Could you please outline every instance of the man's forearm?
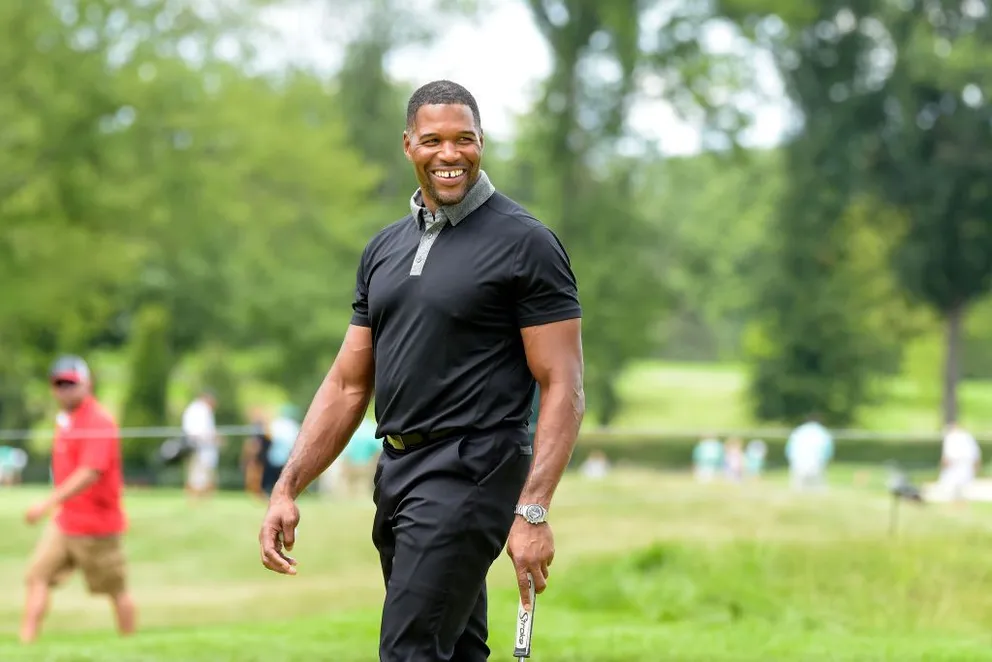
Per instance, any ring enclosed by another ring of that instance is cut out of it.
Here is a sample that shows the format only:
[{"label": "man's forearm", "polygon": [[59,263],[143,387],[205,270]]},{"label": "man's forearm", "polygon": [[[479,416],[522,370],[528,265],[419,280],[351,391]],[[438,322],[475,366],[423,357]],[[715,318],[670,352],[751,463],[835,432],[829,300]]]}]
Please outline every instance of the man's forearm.
[{"label": "man's forearm", "polygon": [[60,485],[49,495],[48,502],[51,507],[57,506],[80,493],[89,487],[98,480],[100,473],[96,470],[85,467],[81,467],[74,472]]},{"label": "man's forearm", "polygon": [[585,406],[584,395],[581,385],[553,384],[546,389],[541,390],[540,407],[534,444],[534,457],[529,475],[520,498],[520,503],[537,503],[549,509],[555,490],[570,460],[584,414]]},{"label": "man's forearm", "polygon": [[364,416],[373,392],[370,388],[350,387],[342,383],[331,370],[318,390],[302,423],[300,432],[291,454],[273,490],[273,495],[284,496],[294,499],[335,460],[345,447]]}]

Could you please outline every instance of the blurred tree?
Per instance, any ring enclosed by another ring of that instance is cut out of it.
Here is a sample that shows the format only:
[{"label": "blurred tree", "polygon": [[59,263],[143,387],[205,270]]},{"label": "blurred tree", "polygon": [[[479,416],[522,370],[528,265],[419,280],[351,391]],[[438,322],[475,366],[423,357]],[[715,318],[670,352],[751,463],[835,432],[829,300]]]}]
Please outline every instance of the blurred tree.
[{"label": "blurred tree", "polygon": [[862,175],[873,141],[871,130],[884,114],[870,77],[877,72],[864,69],[865,55],[876,44],[870,29],[855,29],[875,4],[870,0],[756,4],[751,0],[725,0],[719,5],[758,45],[773,52],[791,99],[802,120],[801,127],[784,148],[787,184],[772,227],[772,259],[761,289],[762,318],[751,335],[752,376],[751,391],[759,418],[791,422],[817,411],[836,426],[853,422],[859,409],[872,401],[874,378],[892,368],[891,343],[869,331],[866,320],[874,319],[879,300],[863,291],[852,265],[860,250],[851,224],[845,222],[857,197],[871,188]]},{"label": "blurred tree", "polygon": [[[847,171],[839,179],[876,191],[880,199],[899,207],[909,223],[891,260],[905,290],[934,308],[946,321],[943,402],[944,420],[956,419],[962,332],[967,308],[987,293],[992,282],[992,227],[987,218],[992,208],[992,196],[985,180],[990,158],[992,107],[988,105],[991,25],[987,3],[935,0],[922,3],[899,3],[870,0],[828,2],[762,3],[751,0],[724,0],[720,6],[760,43],[773,50],[789,84],[790,95],[804,116],[803,134],[795,143],[803,144],[820,135],[820,151],[809,152],[795,167],[812,166],[827,171],[823,182],[845,196],[855,187],[835,185],[835,170]],[[815,186],[811,178],[799,185]]]},{"label": "blurred tree", "polygon": [[757,311],[757,275],[769,258],[767,240],[771,220],[785,182],[781,151],[757,151],[732,153],[704,153],[696,156],[647,160],[638,170],[636,200],[641,213],[663,238],[655,250],[655,262],[660,278],[673,298],[673,307],[660,326],[659,355],[676,360],[734,361],[741,359],[741,341],[745,325]]},{"label": "blurred tree", "polygon": [[107,324],[114,310],[113,290],[128,278],[141,253],[137,246],[115,231],[115,216],[129,201],[128,175],[100,148],[105,135],[100,126],[114,112],[114,81],[105,68],[108,54],[100,33],[85,28],[94,15],[106,10],[106,3],[73,3],[9,2],[0,4],[0,210],[0,341],[4,356],[16,357],[1,369],[6,387],[0,390],[0,410],[6,423],[22,426],[42,411],[30,405],[28,384],[41,379],[54,353],[61,349],[84,347],[89,337]]},{"label": "blurred tree", "polygon": [[883,89],[886,115],[879,132],[878,150],[869,170],[888,199],[906,211],[910,226],[895,256],[896,271],[907,290],[939,313],[946,323],[942,398],[944,422],[951,422],[959,417],[957,391],[961,367],[966,314],[975,302],[987,296],[992,286],[992,189],[988,183],[992,167],[992,106],[987,99],[992,90],[992,22],[984,3],[932,2],[887,12],[885,25],[899,55]]},{"label": "blurred tree", "polygon": [[[175,353],[170,343],[169,312],[162,306],[149,304],[142,307],[135,317],[130,350],[128,388],[125,398],[122,427],[163,427],[167,421],[167,398],[169,381],[175,364]],[[143,463],[148,454],[147,440],[142,438],[127,438],[121,443],[126,463]]]},{"label": "blurred tree", "polygon": [[[638,81],[650,78],[666,100],[685,114],[696,114],[703,123],[713,116],[715,89],[733,85],[732,66],[699,46],[701,30],[711,16],[708,8],[697,3],[659,9],[661,3],[630,0],[608,3],[585,0],[529,0],[530,10],[552,53],[553,69],[527,130],[518,137],[511,193],[533,205],[540,217],[558,232],[571,256],[584,306],[583,340],[586,350],[586,385],[590,412],[605,426],[618,412],[619,401],[614,382],[631,358],[650,354],[654,327],[670,303],[670,293],[664,289],[654,252],[661,242],[655,225],[647,221],[635,201],[638,163],[614,157],[631,137],[626,121],[628,108],[641,91]],[[725,112],[721,119],[730,132],[740,125]]]},{"label": "blurred tree", "polygon": [[375,169],[348,148],[342,119],[324,80],[302,70],[256,76],[251,41],[258,2],[201,13],[195,3],[153,0],[124,8],[111,1],[66,3],[5,3],[0,10],[0,71],[5,82],[0,109],[0,278],[14,295],[0,297],[0,338],[12,347],[31,346],[29,373],[43,374],[43,361],[59,348],[128,341],[137,312],[148,306],[165,309],[174,360],[219,337],[238,347],[277,345],[286,360],[276,360],[280,382],[292,389],[326,367],[346,323],[357,257],[371,230],[364,221],[356,223],[353,211],[374,201]]},{"label": "blurred tree", "polygon": [[205,348],[203,352],[203,365],[199,381],[199,390],[208,389],[215,394],[217,402],[215,413],[215,421],[218,426],[240,425],[245,422],[245,412],[242,405],[239,377],[231,364],[231,355],[224,347],[214,343]]}]

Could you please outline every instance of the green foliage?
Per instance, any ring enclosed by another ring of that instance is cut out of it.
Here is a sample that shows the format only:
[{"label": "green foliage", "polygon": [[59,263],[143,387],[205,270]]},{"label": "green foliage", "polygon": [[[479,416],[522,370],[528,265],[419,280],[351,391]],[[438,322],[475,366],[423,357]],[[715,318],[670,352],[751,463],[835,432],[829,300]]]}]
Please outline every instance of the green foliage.
[{"label": "green foliage", "polygon": [[[128,387],[125,398],[122,425],[126,427],[160,427],[167,421],[167,392],[169,382],[175,362],[175,355],[170,342],[170,318],[167,309],[159,305],[147,304],[139,310],[134,319],[130,353]],[[123,454],[127,463],[142,462],[148,455],[148,440],[144,438],[127,438],[122,441]]]},{"label": "green foliage", "polygon": [[958,417],[957,394],[964,317],[971,304],[987,296],[992,284],[992,195],[987,184],[992,144],[988,129],[992,110],[975,81],[981,81],[989,63],[988,49],[992,42],[992,23],[987,15],[971,16],[969,11],[954,3],[935,3],[932,7],[904,12],[889,18],[901,54],[882,92],[888,112],[879,132],[881,140],[868,173],[889,201],[905,210],[910,226],[895,256],[895,268],[905,289],[943,315],[947,325],[944,383],[944,419],[950,421]]},{"label": "green foliage", "polygon": [[[519,137],[513,161],[516,178],[510,189],[523,201],[533,205],[541,218],[556,230],[571,255],[584,307],[583,341],[585,350],[587,402],[593,419],[607,425],[619,411],[616,381],[624,366],[634,357],[648,355],[655,325],[668,303],[653,252],[661,242],[657,226],[649,222],[640,206],[632,203],[639,191],[636,176],[640,164],[609,156],[626,130],[626,112],[635,92],[635,72],[642,66],[660,76],[685,77],[693,81],[707,61],[693,39],[672,39],[672,35],[689,28],[696,35],[703,19],[693,8],[678,11],[658,27],[660,34],[657,40],[641,40],[641,23],[649,8],[640,2],[606,4],[572,0],[560,4],[561,12],[553,13],[545,2],[530,1],[531,13],[551,49],[554,69],[545,84],[540,104]],[[618,75],[610,78],[583,75],[589,57],[613,65]],[[706,107],[705,94],[674,92],[672,101],[683,106]]]},{"label": "green foliage", "polygon": [[164,307],[149,304],[141,308],[135,317],[130,356],[128,388],[124,406],[123,425],[130,427],[160,426],[166,420],[167,404],[167,388],[175,360],[169,340],[170,316]]},{"label": "green foliage", "polygon": [[756,311],[759,272],[768,257],[766,239],[785,180],[781,165],[781,151],[755,152],[735,154],[706,154],[683,158],[670,158],[647,164],[639,173],[635,199],[643,215],[657,232],[654,262],[666,291],[672,299],[671,310],[660,324],[661,355],[676,360],[722,361],[739,359],[744,326]]},{"label": "green foliage", "polygon": [[[945,419],[956,418],[956,388],[963,320],[967,307],[987,294],[992,283],[992,226],[988,222],[992,201],[987,185],[990,107],[981,81],[989,62],[988,46],[992,41],[992,22],[985,9],[957,2],[893,3],[864,0],[860,2],[774,3],[763,5],[745,0],[723,0],[719,8],[745,28],[745,32],[775,54],[793,101],[803,115],[804,128],[794,145],[814,144],[803,156],[825,175],[821,183],[843,199],[856,189],[872,191],[878,201],[896,208],[906,224],[890,255],[900,287],[944,316],[948,325],[944,381]],[[891,66],[862,66],[882,52],[893,54]],[[792,178],[795,185],[813,187],[813,179]],[[851,383],[844,374],[837,381]]]},{"label": "green foliage", "polygon": [[232,366],[229,353],[222,347],[216,345],[212,345],[205,349],[200,382],[200,390],[209,390],[214,393],[217,402],[214,412],[215,421],[218,426],[237,425],[245,424],[245,411],[240,397],[239,378]]},{"label": "green foliage", "polygon": [[860,408],[871,402],[873,378],[891,368],[892,329],[884,327],[889,319],[900,319],[901,310],[888,314],[893,289],[887,285],[884,263],[876,263],[866,251],[879,236],[843,220],[849,212],[811,178],[804,188],[796,181],[776,223],[775,256],[762,286],[762,317],[753,323],[748,350],[752,363],[751,392],[757,416],[763,420],[795,423],[812,413],[819,413],[834,425],[846,425],[854,421]]}]

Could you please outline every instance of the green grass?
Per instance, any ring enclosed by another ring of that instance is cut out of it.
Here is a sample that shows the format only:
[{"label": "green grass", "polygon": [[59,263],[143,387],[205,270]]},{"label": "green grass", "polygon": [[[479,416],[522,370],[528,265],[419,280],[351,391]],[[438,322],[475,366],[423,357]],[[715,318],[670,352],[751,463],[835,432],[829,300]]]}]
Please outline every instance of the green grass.
[{"label": "green grass", "polygon": [[[533,658],[541,662],[697,661],[992,660],[992,602],[988,598],[992,567],[983,553],[992,543],[987,524],[990,508],[904,507],[899,538],[887,537],[889,503],[881,487],[882,473],[863,469],[856,475],[845,469],[835,473],[830,493],[795,497],[778,478],[754,484],[700,486],[679,475],[625,470],[598,484],[567,476],[552,511],[558,549],[548,592],[538,600]],[[191,508],[177,492],[129,491],[127,501],[132,527],[127,543],[134,592],[141,608],[141,633],[125,641],[114,636],[108,606],[84,593],[79,579],[57,592],[43,641],[27,650],[13,643],[20,611],[22,566],[39,532],[20,523],[22,510],[41,493],[34,488],[2,492],[0,514],[8,523],[0,551],[0,660],[68,662],[327,660],[359,662],[376,660],[378,609],[383,593],[377,558],[369,540],[372,506],[365,500],[304,500],[297,548],[300,576],[278,577],[259,567],[255,539],[263,505],[239,494],[223,494],[210,503]],[[516,600],[511,565],[501,556],[490,573],[492,660],[507,661]]]},{"label": "green grass", "polygon": [[[746,367],[739,364],[700,364],[646,360],[633,363],[624,373],[618,386],[623,407],[611,427],[622,429],[662,431],[687,430],[700,433],[710,430],[753,429],[770,426],[754,420],[748,400]],[[879,386],[883,399],[877,404],[864,408],[855,426],[867,430],[891,432],[935,432],[940,430],[940,382],[923,383],[905,377],[885,380]],[[273,409],[283,402],[285,395],[282,389],[253,377],[260,355],[232,355],[232,369],[240,376],[241,404],[246,411],[257,406]],[[99,378],[98,396],[120,416],[128,380],[126,358],[122,353],[98,352],[89,358]],[[975,431],[992,431],[992,381],[972,381],[961,383],[959,394],[963,422]],[[166,424],[177,425],[183,408],[195,394],[201,367],[201,359],[191,354],[178,366],[169,389],[170,420]],[[41,447],[47,447],[48,440],[39,438],[36,443]],[[594,417],[590,414],[586,430],[592,430]],[[51,421],[45,420],[39,427],[48,428]],[[589,405],[595,412],[595,401]],[[37,398],[46,396],[38,391]]]},{"label": "green grass", "polygon": [[[623,406],[614,426],[618,428],[684,430],[726,430],[764,427],[751,416],[747,395],[747,374],[744,366],[735,364],[699,364],[656,361],[640,361],[628,368],[618,386]],[[940,429],[940,382],[921,384],[907,378],[892,378],[880,384],[881,402],[862,410],[857,426],[867,430],[906,432],[936,431]],[[959,396],[963,422],[975,430],[992,430],[992,381],[964,381],[960,387]]]}]

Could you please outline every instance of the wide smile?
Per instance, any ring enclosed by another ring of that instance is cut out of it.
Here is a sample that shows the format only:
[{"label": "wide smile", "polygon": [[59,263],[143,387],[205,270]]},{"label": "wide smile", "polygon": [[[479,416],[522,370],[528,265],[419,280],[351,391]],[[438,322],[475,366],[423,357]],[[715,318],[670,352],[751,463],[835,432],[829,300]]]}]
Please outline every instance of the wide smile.
[{"label": "wide smile", "polygon": [[434,169],[430,174],[434,181],[439,183],[444,186],[451,186],[461,184],[466,177],[468,172],[466,168],[446,168],[444,169]]}]

